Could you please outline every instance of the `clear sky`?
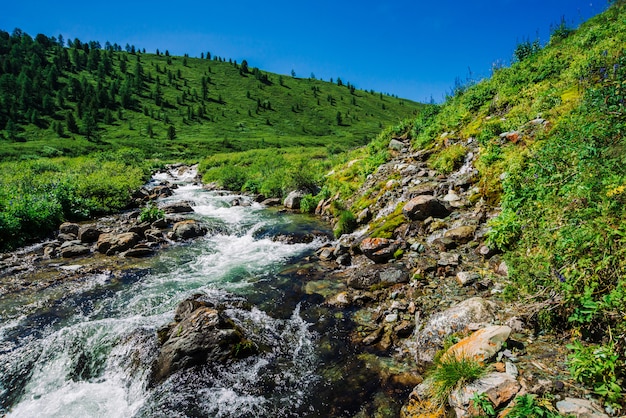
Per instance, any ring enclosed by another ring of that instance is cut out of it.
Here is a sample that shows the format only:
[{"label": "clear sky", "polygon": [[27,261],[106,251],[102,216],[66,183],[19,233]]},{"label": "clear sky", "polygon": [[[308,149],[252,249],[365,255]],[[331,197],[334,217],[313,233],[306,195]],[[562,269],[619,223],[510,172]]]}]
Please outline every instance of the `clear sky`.
[{"label": "clear sky", "polygon": [[558,24],[563,17],[572,28],[607,8],[607,0],[470,0],[328,1],[209,0],[203,1],[176,0],[162,1],[109,0],[100,2],[65,0],[58,1],[1,0],[0,29],[10,32],[17,27],[34,37],[39,33],[84,41],[95,41],[134,45],[149,52],[169,50],[170,54],[198,56],[203,52],[239,61],[246,59],[250,66],[281,74],[290,74],[293,69],[298,77],[308,77],[312,74],[327,81],[338,77],[360,88],[392,94],[418,101],[442,100],[458,76],[462,81],[471,73],[475,79],[488,76],[493,63],[498,61],[508,65],[515,47],[521,41],[538,39],[544,44],[549,38],[550,27]]}]

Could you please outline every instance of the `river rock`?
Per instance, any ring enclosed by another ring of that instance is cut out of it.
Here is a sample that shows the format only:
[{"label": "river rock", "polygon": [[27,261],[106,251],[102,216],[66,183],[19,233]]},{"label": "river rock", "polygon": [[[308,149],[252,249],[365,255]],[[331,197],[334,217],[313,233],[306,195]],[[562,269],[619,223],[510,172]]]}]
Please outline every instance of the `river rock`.
[{"label": "river rock", "polygon": [[347,285],[352,288],[366,290],[375,285],[390,286],[401,283],[408,283],[409,279],[409,273],[405,266],[401,264],[388,264],[384,265],[369,265],[356,268],[350,271],[347,281]]},{"label": "river rock", "polygon": [[173,227],[172,232],[172,238],[175,240],[182,240],[187,239],[194,238],[206,235],[208,231],[206,227],[201,224],[197,221],[193,220],[186,220],[175,223]]},{"label": "river rock", "polygon": [[460,254],[456,253],[448,252],[443,252],[439,254],[438,266],[458,266],[460,262]]},{"label": "river rock", "polygon": [[93,225],[88,226],[84,226],[80,228],[78,234],[78,238],[81,242],[86,243],[92,243],[97,242],[100,235],[103,232]]},{"label": "river rock", "polygon": [[129,250],[124,253],[124,256],[130,258],[137,258],[146,257],[150,256],[154,254],[154,250],[144,244],[140,244]]},{"label": "river rock", "polygon": [[557,411],[564,416],[572,416],[578,418],[608,418],[608,414],[605,414],[599,406],[588,400],[575,398],[565,398],[565,399],[556,403]]},{"label": "river rock", "polygon": [[473,382],[451,392],[449,398],[449,403],[455,410],[457,418],[475,416],[470,410],[472,397],[476,395],[486,394],[490,402],[497,408],[509,401],[518,393],[521,387],[515,378],[505,373],[492,372],[481,378]]},{"label": "river rock", "polygon": [[478,361],[483,362],[494,356],[502,347],[504,343],[509,337],[511,333],[511,327],[494,325],[479,330],[450,347],[442,357],[444,359],[452,356],[458,359],[463,358],[471,358]]},{"label": "river rock", "polygon": [[90,248],[84,245],[79,241],[68,241],[63,244],[60,248],[60,253],[63,258],[72,258],[88,254],[92,251]]},{"label": "river rock", "polygon": [[65,222],[60,225],[59,229],[59,233],[62,234],[71,234],[75,236],[77,236],[79,232],[80,226],[75,223]]},{"label": "river rock", "polygon": [[412,199],[404,205],[402,210],[405,217],[412,221],[417,220],[423,221],[429,217],[444,218],[449,215],[449,211],[436,197],[429,195],[421,195]]},{"label": "river rock", "polygon": [[474,234],[477,227],[471,226],[461,226],[459,227],[448,230],[444,235],[444,238],[448,238],[452,240],[457,243],[464,244],[470,241],[474,238]]},{"label": "river rock", "polygon": [[110,255],[128,250],[137,244],[140,240],[139,235],[133,232],[120,233],[122,234],[105,233],[100,235],[96,244],[98,252],[108,255]]},{"label": "river rock", "polygon": [[271,207],[272,206],[279,206],[281,203],[281,199],[277,198],[270,198],[263,200],[261,203],[262,205]]},{"label": "river rock", "polygon": [[183,309],[177,309],[176,322],[170,324],[160,332],[160,340],[163,341],[153,373],[154,381],[159,382],[177,370],[203,364],[222,363],[234,357],[252,354],[255,350],[254,345],[244,338],[242,330],[228,317],[224,311],[198,301],[194,304],[185,302]]},{"label": "river rock", "polygon": [[291,209],[300,209],[300,204],[305,194],[301,191],[293,191],[288,194],[283,203],[286,208]]},{"label": "river rock", "polygon": [[399,247],[396,241],[384,238],[365,238],[361,243],[359,247],[362,253],[371,260],[377,263],[383,263],[393,258],[395,252]]},{"label": "river rock", "polygon": [[454,333],[462,331],[469,325],[473,323],[490,323],[495,319],[496,305],[492,302],[486,300],[479,297],[475,297],[466,300],[444,311],[432,314],[426,323],[417,324],[416,343],[416,357],[418,362],[423,364],[432,362],[436,351],[443,347],[443,343],[446,337]]},{"label": "river rock", "polygon": [[189,202],[177,202],[175,203],[171,203],[161,207],[161,210],[168,214],[179,213],[189,213],[194,211]]}]

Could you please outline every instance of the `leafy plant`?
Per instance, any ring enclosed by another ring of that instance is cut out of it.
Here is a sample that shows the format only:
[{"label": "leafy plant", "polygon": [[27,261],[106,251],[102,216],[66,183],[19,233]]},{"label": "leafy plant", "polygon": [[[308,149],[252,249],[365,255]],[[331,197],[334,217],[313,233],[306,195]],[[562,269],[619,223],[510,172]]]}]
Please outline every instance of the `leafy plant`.
[{"label": "leafy plant", "polygon": [[165,214],[163,210],[159,209],[155,204],[151,203],[143,207],[140,213],[139,218],[140,222],[148,222],[152,223],[159,219],[164,218]]},{"label": "leafy plant", "polygon": [[502,249],[507,249],[515,240],[521,232],[521,226],[518,218],[514,212],[510,210],[504,210],[500,215],[489,221],[490,230],[487,237],[487,244],[493,248]]},{"label": "leafy plant", "polygon": [[317,207],[318,203],[322,200],[321,197],[317,196],[313,196],[312,194],[306,194],[302,199],[300,203],[300,208],[303,213],[313,213]]},{"label": "leafy plant", "polygon": [[543,399],[537,400],[536,395],[530,394],[517,396],[514,401],[514,406],[511,408],[506,416],[512,418],[557,418],[561,416],[554,408],[549,399]]},{"label": "leafy plant", "polygon": [[482,416],[492,417],[496,415],[496,412],[494,406],[488,397],[486,393],[480,393],[476,392],[471,398],[470,400],[472,404]]},{"label": "leafy plant", "polygon": [[595,393],[604,397],[611,402],[616,403],[623,402],[621,385],[622,381],[621,370],[624,365],[619,356],[616,345],[611,340],[608,344],[584,346],[580,341],[575,341],[566,347],[573,351],[568,357],[568,365],[573,378],[578,381],[593,388]]}]

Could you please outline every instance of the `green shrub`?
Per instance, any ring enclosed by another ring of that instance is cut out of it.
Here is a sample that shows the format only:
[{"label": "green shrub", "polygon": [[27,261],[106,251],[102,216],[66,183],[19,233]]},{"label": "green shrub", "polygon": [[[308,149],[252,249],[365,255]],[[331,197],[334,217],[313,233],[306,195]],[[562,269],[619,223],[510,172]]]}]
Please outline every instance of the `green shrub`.
[{"label": "green shrub", "polygon": [[536,395],[527,394],[525,395],[517,396],[514,401],[514,406],[511,408],[506,416],[512,418],[557,418],[562,416],[559,413],[555,411],[551,401],[548,399],[537,400]]},{"label": "green shrub", "polygon": [[496,249],[508,249],[515,241],[521,232],[521,226],[517,216],[512,210],[503,210],[501,214],[487,223],[491,228],[487,236],[487,245]]},{"label": "green shrub", "polygon": [[338,220],[333,232],[336,238],[339,238],[341,235],[350,233],[354,231],[357,225],[356,218],[352,212],[348,210],[341,210]]},{"label": "green shrub", "polygon": [[612,341],[603,345],[593,345],[585,346],[579,341],[575,341],[566,347],[573,351],[568,357],[568,365],[573,378],[578,381],[588,386],[593,388],[595,393],[606,398],[609,402],[616,403],[623,402],[622,395],[622,372],[624,365],[620,358],[616,345]]},{"label": "green shrub", "polygon": [[300,208],[303,213],[313,213],[317,207],[317,206],[322,199],[318,196],[314,196],[310,194],[306,194],[302,199],[300,204]]},{"label": "green shrub", "polygon": [[467,151],[461,144],[454,144],[444,149],[432,157],[429,161],[431,167],[436,170],[444,174],[448,174],[458,168],[463,161]]},{"label": "green shrub", "polygon": [[165,214],[163,210],[159,209],[155,204],[151,203],[142,208],[138,219],[142,222],[148,222],[152,223],[159,219],[164,218]]}]

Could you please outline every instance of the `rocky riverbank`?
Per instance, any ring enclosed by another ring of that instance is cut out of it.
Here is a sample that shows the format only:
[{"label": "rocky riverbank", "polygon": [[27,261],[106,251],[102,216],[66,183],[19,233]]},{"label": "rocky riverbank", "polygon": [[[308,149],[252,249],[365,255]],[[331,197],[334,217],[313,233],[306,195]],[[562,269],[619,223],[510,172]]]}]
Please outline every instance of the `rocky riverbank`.
[{"label": "rocky riverbank", "polygon": [[[336,264],[333,278],[345,286],[339,291],[328,294],[325,303],[344,309],[355,309],[352,318],[359,324],[351,338],[364,351],[391,358],[395,364],[408,365],[413,378],[420,380],[431,370],[437,357],[457,354],[477,360],[484,365],[486,375],[478,380],[456,387],[446,400],[434,399],[433,380],[426,380],[416,385],[402,409],[402,417],[444,416],[450,412],[458,417],[477,416],[482,412],[475,404],[476,397],[487,400],[504,417],[525,394],[534,397],[549,410],[577,417],[601,417],[613,412],[609,406],[605,411],[570,377],[565,361],[567,356],[565,346],[570,341],[571,335],[544,335],[539,332],[537,313],[556,299],[540,306],[520,300],[508,300],[505,290],[509,282],[507,265],[496,251],[486,245],[487,222],[499,213],[499,208],[488,205],[481,197],[478,173],[474,166],[479,146],[470,139],[461,143],[467,151],[463,165],[446,177],[427,167],[428,151],[412,152],[408,143],[401,138],[391,140],[389,147],[394,157],[375,172],[355,194],[349,206],[365,199],[368,205],[358,216],[360,229],[317,251],[321,261]],[[330,212],[331,199],[318,205],[318,215],[327,216]],[[445,140],[447,146],[461,141],[450,137]]]},{"label": "rocky riverbank", "polygon": [[[474,144],[467,142],[468,153],[463,167],[446,177],[426,167],[427,152],[412,152],[397,138],[391,145],[396,149],[394,158],[377,170],[354,196],[371,202],[359,216],[360,229],[320,248],[312,264],[295,272],[306,280],[302,292],[321,297],[326,306],[355,323],[350,339],[364,362],[379,374],[383,389],[391,396],[405,395],[402,417],[441,416],[453,411],[459,416],[471,416],[477,412],[471,397],[483,393],[495,407],[505,410],[514,404],[516,396],[531,394],[551,400],[561,413],[577,416],[606,416],[571,379],[566,369],[564,343],[570,336],[539,335],[535,332],[536,314],[540,307],[526,304],[522,301],[507,301],[503,292],[508,282],[506,262],[484,242],[488,221],[499,211],[482,201],[476,182]],[[165,216],[152,222],[141,222],[139,209],[84,224],[62,224],[54,240],[0,256],[1,293],[19,295],[18,300],[36,300],[42,290],[104,271],[120,275],[132,269],[141,269],[145,257],[179,242],[212,233],[214,227],[193,220],[193,207],[185,202],[160,205]],[[181,302],[175,322],[164,327],[159,334],[161,349],[154,379],[156,383],[174,370],[203,362],[254,354],[257,347],[224,314],[222,308],[195,299]],[[431,399],[431,383],[423,377],[444,348],[455,357],[461,345],[463,353],[479,358],[488,370],[486,376],[454,391],[443,409]],[[152,184],[134,194],[139,206],[169,195],[176,184],[161,182]],[[363,409],[362,417],[395,414],[383,400]],[[314,237],[295,235],[273,237],[285,243],[309,241]],[[320,203],[317,214],[327,217],[332,200]],[[232,206],[252,203],[235,199]],[[290,200],[284,206],[295,207]]]}]

